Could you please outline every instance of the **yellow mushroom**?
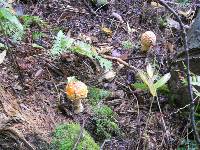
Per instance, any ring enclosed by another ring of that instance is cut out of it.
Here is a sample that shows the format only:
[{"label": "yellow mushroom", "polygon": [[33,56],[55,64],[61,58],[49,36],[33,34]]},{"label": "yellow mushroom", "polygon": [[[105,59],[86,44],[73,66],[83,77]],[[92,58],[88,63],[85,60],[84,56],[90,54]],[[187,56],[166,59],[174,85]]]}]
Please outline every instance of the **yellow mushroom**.
[{"label": "yellow mushroom", "polygon": [[150,46],[154,46],[156,43],[156,35],[151,31],[146,31],[146,32],[142,34],[141,39],[141,50],[142,52],[146,52],[152,47]]},{"label": "yellow mushroom", "polygon": [[75,113],[79,113],[83,112],[84,109],[82,104],[82,100],[83,100],[87,97],[88,91],[87,87],[83,82],[76,80],[74,81],[70,81],[66,86],[66,94],[69,100],[71,100],[73,104],[75,109]]}]

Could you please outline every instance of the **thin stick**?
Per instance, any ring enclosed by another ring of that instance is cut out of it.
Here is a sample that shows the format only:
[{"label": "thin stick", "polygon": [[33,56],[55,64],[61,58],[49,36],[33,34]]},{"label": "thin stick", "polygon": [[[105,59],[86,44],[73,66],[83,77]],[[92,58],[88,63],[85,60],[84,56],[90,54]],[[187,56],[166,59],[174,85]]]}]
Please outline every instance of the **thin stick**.
[{"label": "thin stick", "polygon": [[35,150],[35,148],[22,136],[15,130],[12,128],[2,128],[1,130],[0,128],[0,132],[9,132],[15,136],[24,143],[25,146],[30,150]]},{"label": "thin stick", "polygon": [[193,99],[193,93],[190,76],[190,68],[189,51],[187,38],[186,31],[184,25],[181,20],[179,16],[166,2],[162,0],[158,0],[158,2],[171,12],[176,18],[180,25],[180,27],[182,31],[182,35],[184,44],[184,48],[186,53],[186,56],[185,60],[186,58],[187,70],[186,68],[187,73],[187,77],[188,87],[190,102],[191,103],[190,108],[190,117],[192,125],[192,127],[194,131],[195,138],[198,145],[200,145],[200,140],[198,132],[196,128],[195,118],[194,116],[195,112],[194,114],[194,109],[195,105]]},{"label": "thin stick", "polygon": [[121,59],[121,58],[109,56],[107,55],[100,55],[103,57],[107,59],[114,60],[115,60],[122,64],[126,66],[134,71],[134,73],[137,71],[139,70],[135,67],[131,65],[130,65],[126,62]]},{"label": "thin stick", "polygon": [[77,147],[82,137],[85,124],[85,119],[83,119],[83,123],[81,127],[79,135],[75,144],[74,145],[73,149],[71,150],[76,150]]}]

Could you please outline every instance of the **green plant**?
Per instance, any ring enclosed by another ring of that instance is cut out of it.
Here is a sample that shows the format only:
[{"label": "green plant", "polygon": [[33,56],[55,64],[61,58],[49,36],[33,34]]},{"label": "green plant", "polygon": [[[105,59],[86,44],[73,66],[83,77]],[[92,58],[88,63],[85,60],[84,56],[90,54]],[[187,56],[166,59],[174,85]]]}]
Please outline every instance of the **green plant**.
[{"label": "green plant", "polygon": [[198,146],[195,141],[187,139],[185,139],[180,143],[182,144],[178,146],[177,150],[198,150],[199,149]]},{"label": "green plant", "polygon": [[127,40],[128,41],[123,41],[122,43],[122,47],[125,49],[132,49],[133,47],[133,43],[132,45],[131,41]]},{"label": "green plant", "polygon": [[92,3],[99,7],[100,7],[104,6],[108,4],[108,0],[91,0]]},{"label": "green plant", "polygon": [[96,131],[95,133],[99,140],[107,139],[111,138],[111,137],[116,135],[120,135],[120,129],[117,124],[115,120],[115,114],[109,106],[103,105],[98,107],[98,106],[93,108],[94,115],[93,120],[95,121],[96,127]]},{"label": "green plant", "polygon": [[22,21],[23,19],[23,24],[24,28],[29,28],[33,25],[39,25],[37,26],[42,27],[46,25],[46,24],[39,16],[35,16],[25,15],[23,16],[21,16]]},{"label": "green plant", "polygon": [[96,134],[99,140],[108,139],[109,139],[113,136],[119,135],[120,134],[120,130],[118,126],[115,122],[105,119],[97,119],[96,122]]},{"label": "green plant", "polygon": [[166,28],[168,24],[167,25],[167,21],[165,17],[159,17],[158,19],[159,27],[162,28]]},{"label": "green plant", "polygon": [[89,91],[88,95],[89,103],[93,106],[95,106],[103,99],[110,96],[111,94],[111,92],[109,91],[107,91],[103,89],[93,87],[89,87]]},{"label": "green plant", "polygon": [[[0,24],[1,24],[0,28],[0,32],[2,32],[8,36],[10,36],[14,42],[16,42],[20,40],[21,40],[22,36],[23,36],[24,32],[23,26],[15,15],[15,14],[12,13],[10,8],[8,7],[1,7],[0,10]],[[4,2],[6,3],[5,0]],[[2,0],[1,2],[3,2]]]},{"label": "green plant", "polygon": [[[55,130],[54,134],[53,135],[53,139],[51,143],[51,148],[49,149],[56,150],[71,150],[73,149],[75,144],[77,141],[81,131],[81,128],[79,124],[73,123],[69,123],[67,124],[62,124],[58,126]],[[84,150],[82,149],[91,150],[99,150],[100,148],[99,146],[90,135],[87,131],[83,129],[82,136],[82,138],[80,138],[79,142],[76,148],[76,150]]]},{"label": "green plant", "polygon": [[[190,77],[191,79],[191,83],[194,94],[198,97],[200,97],[200,93],[197,89],[196,87],[200,87],[200,76],[196,75],[193,73],[192,72]],[[184,78],[182,80],[182,84],[183,82],[184,86],[187,86],[188,82],[187,84],[187,80],[188,79]]]},{"label": "green plant", "polygon": [[[164,76],[160,77],[156,74],[154,74],[154,70],[150,64],[148,64],[146,68],[146,72],[145,72],[141,70],[138,71],[138,74],[141,79],[143,82],[148,88],[153,97],[157,96],[157,90],[166,84],[168,80],[169,80],[171,76],[170,73],[165,74]],[[144,89],[145,87],[146,86],[141,87]],[[134,87],[134,84],[133,85]]]},{"label": "green plant", "polygon": [[41,32],[37,31],[33,31],[35,32],[32,32],[32,36],[33,40],[38,40],[45,36],[45,34]]},{"label": "green plant", "polygon": [[111,108],[109,106],[105,105],[99,107],[95,107],[93,108],[93,112],[94,112],[96,117],[101,118],[109,119],[110,120],[114,121],[114,115],[115,115]]},{"label": "green plant", "polygon": [[176,1],[182,5],[184,5],[190,2],[190,0],[178,0]]},{"label": "green plant", "polygon": [[98,54],[91,45],[74,39],[64,35],[65,34],[61,31],[59,31],[56,37],[55,41],[51,50],[51,54],[54,56],[58,56],[64,52],[66,51],[70,51],[76,53],[89,57],[89,58],[98,60],[98,61],[103,69],[104,67],[106,71],[112,69],[112,63],[106,59],[105,59],[98,55]]}]

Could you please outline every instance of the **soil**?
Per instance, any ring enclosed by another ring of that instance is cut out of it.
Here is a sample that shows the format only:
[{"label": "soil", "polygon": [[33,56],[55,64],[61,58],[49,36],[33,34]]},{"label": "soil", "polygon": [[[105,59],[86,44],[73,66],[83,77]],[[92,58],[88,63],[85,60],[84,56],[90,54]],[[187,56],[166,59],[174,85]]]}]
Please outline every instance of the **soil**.
[{"label": "soil", "polygon": [[[163,95],[159,95],[159,100],[161,105],[162,113],[160,112],[156,101],[154,100],[151,114],[149,110],[152,98],[149,92],[140,91],[133,89],[130,85],[136,81],[136,74],[127,67],[123,67],[117,74],[114,80],[110,82],[107,81],[97,82],[104,72],[95,62],[85,57],[75,54],[69,53],[63,54],[62,59],[53,59],[49,54],[55,36],[61,28],[65,34],[69,34],[74,38],[89,42],[94,46],[99,47],[106,46],[112,49],[104,54],[112,55],[112,51],[116,50],[121,53],[120,57],[131,65],[143,69],[151,58],[156,58],[157,68],[160,74],[164,74],[170,71],[170,63],[173,58],[173,54],[176,49],[170,50],[166,45],[167,42],[177,46],[180,41],[180,31],[172,32],[165,28],[161,30],[158,18],[170,13],[166,11],[163,7],[157,9],[141,0],[116,0],[112,2],[107,6],[99,9],[86,0],[87,4],[83,1],[71,0],[47,0],[30,3],[23,2],[20,7],[24,14],[39,16],[48,23],[45,28],[33,24],[27,32],[27,36],[22,43],[12,48],[12,54],[17,62],[19,66],[14,65],[9,56],[0,67],[0,100],[1,104],[0,109],[2,129],[8,128],[13,130],[0,130],[0,149],[4,150],[15,149],[30,149],[30,145],[38,150],[46,150],[51,141],[54,128],[59,124],[72,121],[81,123],[86,119],[86,128],[92,133],[87,126],[90,124],[91,118],[90,106],[86,103],[84,113],[79,114],[75,114],[71,111],[69,103],[66,98],[64,92],[67,77],[73,76],[90,86],[94,86],[113,91],[117,91],[122,90],[124,95],[118,98],[110,98],[105,100],[104,103],[111,107],[117,114],[117,118],[118,124],[124,135],[120,137],[114,137],[111,139],[106,139],[100,143],[106,149],[126,150],[141,149],[176,149],[187,132],[188,123],[187,118],[183,117],[180,113],[176,113],[177,107],[172,104],[167,96]],[[140,34],[148,30],[154,31],[157,36],[157,44],[153,51],[147,55],[140,52]],[[31,35],[32,31],[41,31],[47,35],[39,41],[33,41]],[[129,50],[123,48],[122,41],[130,40],[135,46]],[[111,29],[113,33],[109,36],[101,31],[101,27],[106,27]],[[35,49],[31,47],[32,43],[36,43],[41,45],[46,49]],[[113,11],[122,17],[124,22],[120,22],[118,18],[112,15]],[[127,29],[127,21],[131,28],[135,30],[133,33],[128,34]],[[113,61],[115,71],[118,66],[118,63]],[[147,123],[148,116],[151,116],[148,125]],[[162,121],[161,116],[164,118],[165,126]],[[15,130],[18,134],[11,132]],[[23,144],[27,142],[31,145]],[[95,11],[96,15],[91,9]]]}]

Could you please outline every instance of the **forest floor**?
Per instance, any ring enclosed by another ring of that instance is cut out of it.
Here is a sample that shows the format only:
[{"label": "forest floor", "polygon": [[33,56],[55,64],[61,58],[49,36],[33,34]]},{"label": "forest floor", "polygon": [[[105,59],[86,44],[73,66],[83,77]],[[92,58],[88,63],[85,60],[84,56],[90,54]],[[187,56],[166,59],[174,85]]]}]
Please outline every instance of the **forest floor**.
[{"label": "forest floor", "polygon": [[[81,124],[85,121],[85,127],[95,139],[96,138],[93,134],[93,130],[90,126],[92,113],[88,104],[84,104],[85,109],[83,113],[79,114],[75,114],[70,109],[64,92],[66,83],[67,77],[74,76],[81,81],[92,87],[96,87],[110,91],[121,92],[118,96],[106,99],[102,102],[109,106],[117,115],[116,120],[124,136],[114,136],[111,138],[100,141],[100,145],[104,143],[103,149],[117,149],[122,150],[145,149],[177,149],[187,134],[188,130],[188,118],[179,113],[174,113],[179,109],[169,99],[165,94],[159,94],[158,96],[161,106],[162,113],[160,112],[156,101],[154,101],[150,112],[150,106],[152,98],[149,92],[135,89],[131,86],[137,79],[133,71],[129,68],[125,66],[117,70],[119,63],[113,60],[113,66],[117,74],[112,81],[102,80],[104,72],[98,65],[86,57],[71,53],[66,53],[59,59],[54,59],[49,55],[54,38],[59,30],[61,30],[75,39],[79,39],[101,49],[103,54],[118,57],[137,68],[144,69],[148,61],[154,60],[158,72],[163,75],[170,71],[170,64],[173,60],[174,54],[181,40],[179,30],[166,27],[162,27],[164,24],[161,19],[171,15],[164,7],[151,5],[141,0],[116,0],[112,2],[107,6],[99,9],[88,2],[73,0],[47,0],[36,3],[20,5],[19,9],[25,14],[36,16],[40,16],[47,24],[41,27],[33,24],[26,32],[26,37],[21,44],[16,46],[13,51],[15,58],[19,65],[19,69],[13,67],[13,62],[6,59],[5,63],[0,66],[0,82],[1,120],[3,120],[0,124],[8,126],[12,131],[16,131],[21,139],[17,140],[11,136],[5,131],[0,134],[0,146],[9,149],[26,149],[27,146],[19,143],[23,143],[23,139],[37,149],[43,150],[48,149],[48,146],[52,139],[52,133],[57,125],[66,122],[77,122]],[[157,43],[152,52],[147,55],[140,52],[140,37],[142,33],[149,30],[154,32],[157,37]],[[44,33],[43,37],[35,42],[32,37],[32,32],[40,32]],[[183,7],[178,4],[171,5],[179,10],[188,10],[188,7]],[[126,48],[123,44],[124,41],[130,41],[133,46]],[[43,46],[44,50],[31,47],[33,43]],[[110,29],[111,33],[103,31],[102,27]],[[128,34],[127,21],[132,31]],[[150,115],[150,119],[147,125],[147,120]],[[165,123],[163,126],[162,116]],[[190,25],[188,19],[186,24]],[[122,16],[122,21],[118,15]]]}]

